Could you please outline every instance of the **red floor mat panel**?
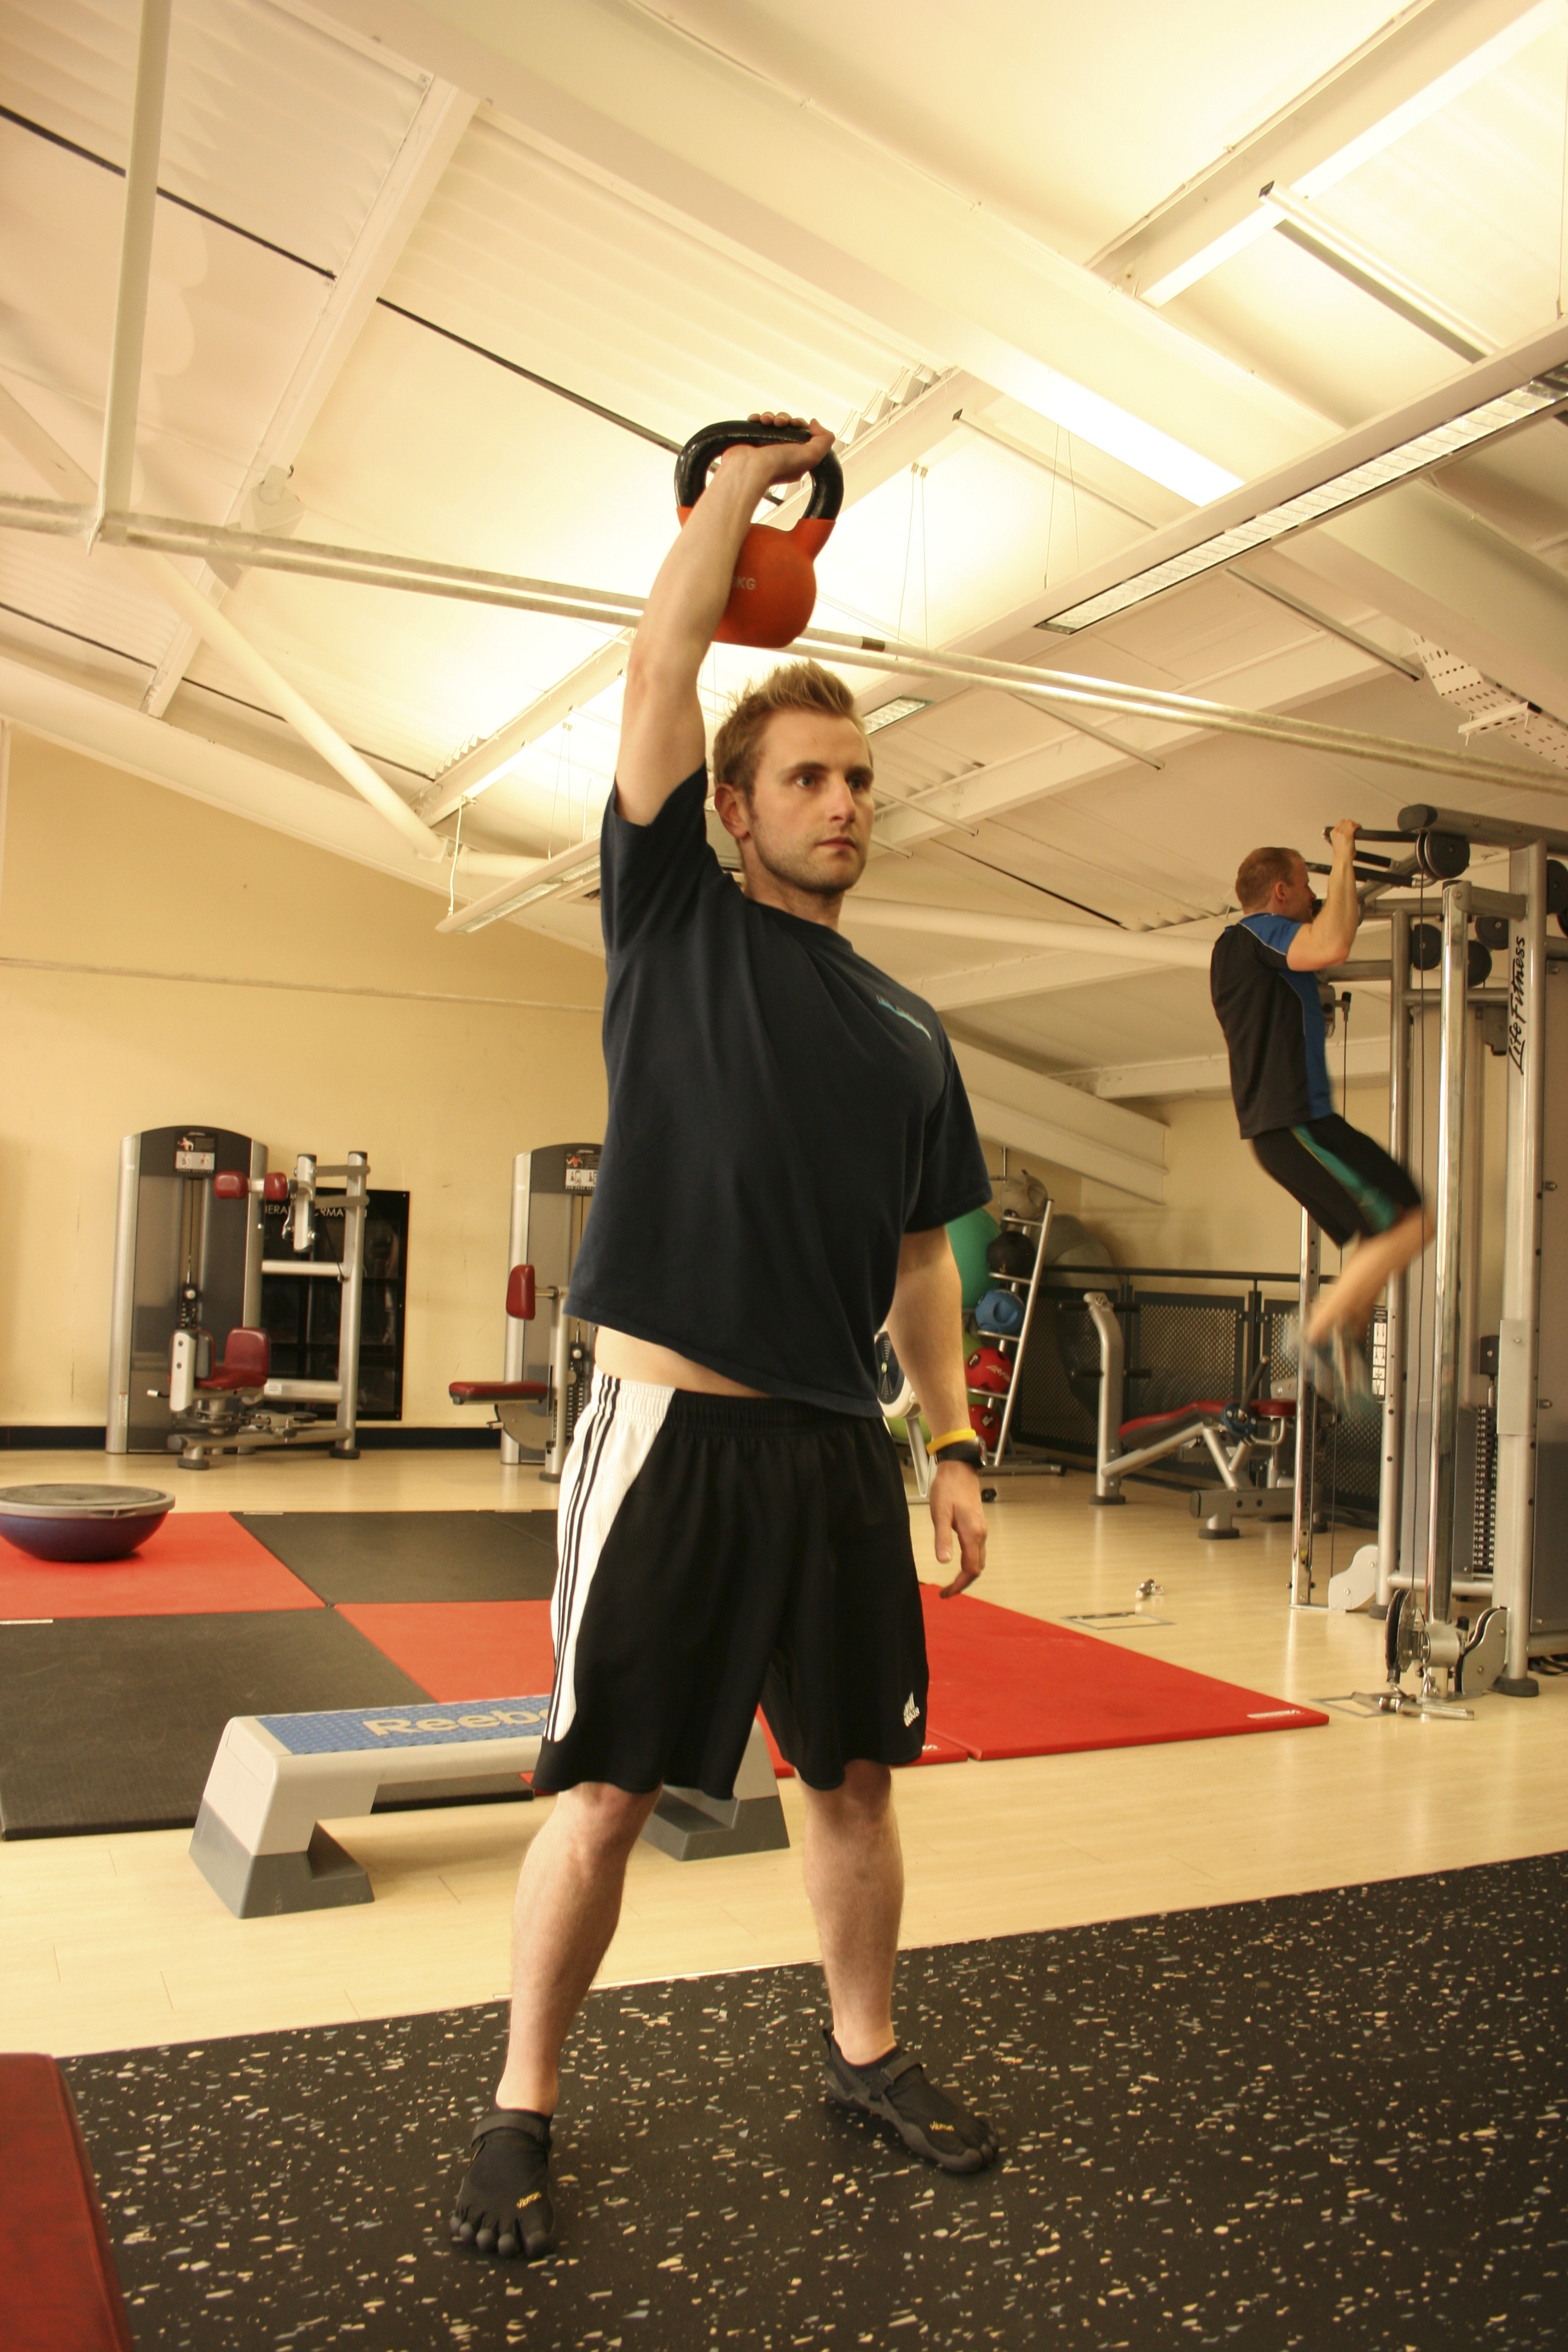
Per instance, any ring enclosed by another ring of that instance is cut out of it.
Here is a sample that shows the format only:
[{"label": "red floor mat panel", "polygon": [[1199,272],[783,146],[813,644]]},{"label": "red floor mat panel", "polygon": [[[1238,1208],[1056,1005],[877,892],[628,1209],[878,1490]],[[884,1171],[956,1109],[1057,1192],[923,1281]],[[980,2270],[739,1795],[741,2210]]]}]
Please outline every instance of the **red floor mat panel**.
[{"label": "red floor mat panel", "polygon": [[1325,1725],[1326,1714],[1188,1670],[1098,1637],[963,1596],[943,1602],[935,1586],[921,1586],[931,1678],[928,1717],[934,1733],[959,1743],[976,1760],[1152,1744]]},{"label": "red floor mat panel", "polygon": [[336,1611],[439,1702],[550,1692],[553,1680],[553,1654],[547,1600],[460,1602],[339,1603]]},{"label": "red floor mat panel", "polygon": [[321,1600],[227,1514],[174,1510],[133,1556],[121,1561],[76,1565],[37,1560],[0,1538],[0,1620],[211,1614],[321,1608]]}]

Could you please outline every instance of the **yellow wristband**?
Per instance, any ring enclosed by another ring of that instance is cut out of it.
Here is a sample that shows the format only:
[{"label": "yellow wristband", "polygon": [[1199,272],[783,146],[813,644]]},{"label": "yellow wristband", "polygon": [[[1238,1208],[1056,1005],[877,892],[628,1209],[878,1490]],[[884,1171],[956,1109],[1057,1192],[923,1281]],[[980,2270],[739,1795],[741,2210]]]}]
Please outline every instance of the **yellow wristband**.
[{"label": "yellow wristband", "polygon": [[928,1442],[927,1453],[935,1453],[946,1446],[958,1442],[972,1443],[978,1442],[973,1427],[966,1425],[952,1430]]}]

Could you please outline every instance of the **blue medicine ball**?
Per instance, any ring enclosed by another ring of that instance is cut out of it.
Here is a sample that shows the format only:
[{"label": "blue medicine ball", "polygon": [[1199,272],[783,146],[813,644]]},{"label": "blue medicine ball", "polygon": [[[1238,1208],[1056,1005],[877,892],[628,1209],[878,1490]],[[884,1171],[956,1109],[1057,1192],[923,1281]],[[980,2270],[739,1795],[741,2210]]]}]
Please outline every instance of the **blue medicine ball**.
[{"label": "blue medicine ball", "polygon": [[1023,1319],[1023,1304],[1011,1290],[995,1286],[984,1294],[975,1308],[975,1328],[1005,1335],[1015,1334],[1020,1329]]}]

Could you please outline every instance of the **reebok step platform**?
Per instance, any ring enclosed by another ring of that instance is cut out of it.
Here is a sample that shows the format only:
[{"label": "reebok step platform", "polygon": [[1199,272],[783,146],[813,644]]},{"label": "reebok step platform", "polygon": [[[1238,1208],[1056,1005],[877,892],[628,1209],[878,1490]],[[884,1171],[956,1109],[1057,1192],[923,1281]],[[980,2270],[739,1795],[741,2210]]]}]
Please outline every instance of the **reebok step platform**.
[{"label": "reebok step platform", "polygon": [[[516,1790],[519,1776],[533,1769],[548,1712],[548,1693],[493,1699],[230,1718],[209,1772],[189,1851],[193,1861],[234,1915],[246,1917],[361,1904],[374,1899],[368,1874],[321,1825],[323,1821],[369,1814],[375,1803],[441,1795],[455,1802]],[[723,1801],[691,1790],[667,1789],[643,1835],[679,1861],[772,1850],[789,1844],[771,1762],[760,1727],[753,1727],[731,1799]]]}]

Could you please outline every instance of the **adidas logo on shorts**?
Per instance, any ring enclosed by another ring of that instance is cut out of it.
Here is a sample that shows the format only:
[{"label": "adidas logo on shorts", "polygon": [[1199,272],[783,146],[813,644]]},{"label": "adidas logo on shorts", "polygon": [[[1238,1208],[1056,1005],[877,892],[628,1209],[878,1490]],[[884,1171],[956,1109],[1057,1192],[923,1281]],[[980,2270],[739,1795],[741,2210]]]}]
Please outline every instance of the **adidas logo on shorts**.
[{"label": "adidas logo on shorts", "polygon": [[906,1727],[911,1726],[917,1718],[920,1710],[912,1692],[907,1700],[903,1714],[903,1720]]}]

